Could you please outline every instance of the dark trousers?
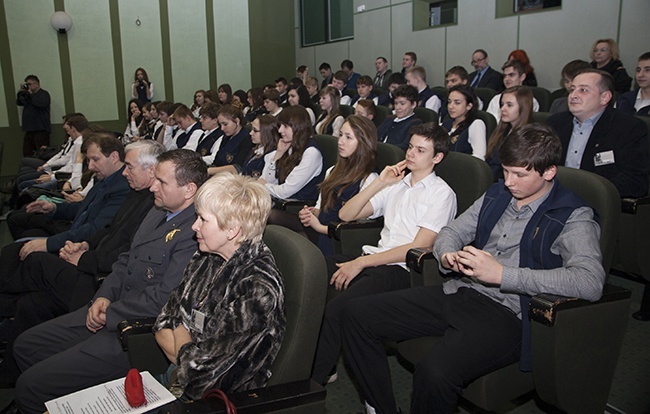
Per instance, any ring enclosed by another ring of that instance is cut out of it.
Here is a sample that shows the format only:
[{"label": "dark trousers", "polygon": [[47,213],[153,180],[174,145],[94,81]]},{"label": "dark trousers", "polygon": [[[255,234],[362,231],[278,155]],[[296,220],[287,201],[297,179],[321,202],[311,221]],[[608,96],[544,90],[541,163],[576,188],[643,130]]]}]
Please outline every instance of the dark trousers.
[{"label": "dark trousers", "polygon": [[14,352],[18,366],[22,372],[16,384],[15,399],[21,413],[41,413],[45,411],[44,402],[98,384],[125,376],[130,368],[127,354],[122,351],[116,332],[105,327],[95,334],[88,331],[85,325],[87,310],[85,307],[37,326],[23,333],[15,343]]},{"label": "dark trousers", "polygon": [[71,222],[66,220],[53,220],[49,215],[30,213],[28,214],[24,208],[10,213],[7,218],[7,224],[14,240],[24,237],[48,237],[70,229]]},{"label": "dark trousers", "polygon": [[341,332],[346,360],[355,373],[365,400],[380,413],[396,413],[396,404],[393,393],[390,374],[383,343],[389,341],[399,341],[428,336],[437,336],[441,338],[416,367],[413,377],[413,387],[411,413],[454,413],[460,391],[476,378],[515,362],[519,359],[521,342],[521,321],[507,308],[472,289],[462,288],[455,294],[445,295],[441,286],[428,286],[356,299],[348,303],[342,311]]},{"label": "dark trousers", "polygon": [[0,314],[5,317],[13,316],[14,320],[7,333],[7,343],[6,352],[0,367],[0,380],[10,383],[16,381],[19,372],[13,356],[13,345],[17,337],[23,332],[32,327],[67,313],[79,307],[74,307],[70,303],[85,304],[94,296],[94,276],[78,271],[77,267],[61,259],[53,254],[42,252],[33,252],[11,272],[11,275],[7,275],[6,269],[2,269],[2,276],[13,278],[4,285],[10,285],[12,292],[0,289]]},{"label": "dark trousers", "polygon": [[32,157],[37,149],[43,146],[49,146],[50,140],[50,133],[46,131],[30,131],[25,133],[23,145],[23,157]]},{"label": "dark trousers", "polygon": [[[319,337],[312,374],[312,378],[319,383],[324,383],[327,376],[335,365],[341,349],[341,333],[339,325],[343,307],[352,299],[378,293],[410,288],[410,280],[408,272],[402,267],[395,265],[383,265],[364,269],[350,284],[346,290],[342,291],[327,303]],[[328,269],[328,281],[338,268],[335,264],[354,260],[354,256],[337,255],[325,258]],[[330,284],[329,289],[335,290]]]}]

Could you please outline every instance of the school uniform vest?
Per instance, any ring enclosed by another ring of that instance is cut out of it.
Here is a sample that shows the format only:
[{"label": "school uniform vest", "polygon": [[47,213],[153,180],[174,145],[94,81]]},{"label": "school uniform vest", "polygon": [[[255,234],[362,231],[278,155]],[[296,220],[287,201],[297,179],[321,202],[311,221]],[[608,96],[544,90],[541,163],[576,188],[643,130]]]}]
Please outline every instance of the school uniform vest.
[{"label": "school uniform vest", "polygon": [[[145,86],[139,83],[136,87],[136,91],[138,100],[143,104],[144,104],[150,101],[150,100],[147,96],[147,94]],[[147,84],[150,87],[151,84],[148,81]]]},{"label": "school uniform vest", "polygon": [[196,151],[198,153],[203,157],[210,155],[212,148],[217,140],[223,135],[223,131],[219,128],[217,128],[209,134],[202,137],[200,139],[197,146]]},{"label": "school uniform vest", "polygon": [[[305,186],[295,193],[288,197],[289,199],[306,200],[316,200],[318,197],[318,184],[322,183],[325,171],[322,165],[320,174],[311,179]],[[305,150],[311,147],[316,148],[320,152],[318,146],[313,138],[310,138],[309,142]],[[284,181],[278,183],[283,185]]]},{"label": "school uniform vest", "polygon": [[[318,217],[319,222],[325,225],[332,221],[340,221],[338,214],[344,203],[346,202],[356,195],[360,190],[362,180],[357,180],[357,181],[348,186],[341,192],[340,197],[338,194],[342,186],[338,186],[333,189],[334,197],[334,203],[332,207],[327,210],[325,210],[321,207]],[[331,238],[327,235],[323,234],[319,234],[318,242],[318,246],[325,256],[332,255],[334,254],[333,246]]]},{"label": "school uniform vest", "polygon": [[[459,132],[458,130],[454,131],[452,136],[450,132],[451,142],[450,150],[452,151],[465,153],[472,154],[472,148],[469,142],[469,128],[465,128],[465,129]],[[453,119],[448,118],[443,121],[442,125],[447,131],[451,131],[453,123]]]},{"label": "school uniform vest", "polygon": [[244,175],[249,176],[256,178],[260,177],[265,165],[264,156],[267,154],[265,153],[258,157],[255,157],[255,149],[252,149],[242,165],[241,173]]},{"label": "school uniform vest", "polygon": [[425,107],[426,103],[429,99],[435,95],[435,93],[427,86],[426,88],[419,93],[419,99],[418,106]]},{"label": "school uniform vest", "polygon": [[378,141],[395,145],[406,151],[410,139],[409,130],[412,126],[421,124],[423,122],[413,114],[412,116],[399,122],[395,122],[395,116],[390,116],[386,118],[378,128]]},{"label": "school uniform vest", "polygon": [[233,164],[239,153],[241,145],[247,140],[250,144],[250,136],[248,130],[243,127],[237,134],[231,137],[224,135],[219,149],[214,159],[213,166],[221,166]]},{"label": "school uniform vest", "polygon": [[179,135],[176,141],[177,148],[182,149],[188,142],[191,136],[196,130],[200,130],[202,125],[198,122],[196,122],[190,129],[189,131],[183,132]]},{"label": "school uniform vest", "polygon": [[[562,257],[551,252],[551,246],[562,231],[568,218],[577,208],[587,206],[586,202],[570,191],[561,186],[556,179],[548,197],[539,207],[530,219],[523,233],[520,244],[520,259],[519,266],[523,268],[540,269],[552,269],[562,267]],[[512,199],[512,195],[505,187],[502,179],[488,189],[479,213],[476,235],[474,243],[476,248],[481,249],[485,246],[493,229]],[[532,371],[531,328],[528,311],[531,297],[521,293],[520,298],[522,321],[522,337],[521,354],[519,368],[523,371]]]}]

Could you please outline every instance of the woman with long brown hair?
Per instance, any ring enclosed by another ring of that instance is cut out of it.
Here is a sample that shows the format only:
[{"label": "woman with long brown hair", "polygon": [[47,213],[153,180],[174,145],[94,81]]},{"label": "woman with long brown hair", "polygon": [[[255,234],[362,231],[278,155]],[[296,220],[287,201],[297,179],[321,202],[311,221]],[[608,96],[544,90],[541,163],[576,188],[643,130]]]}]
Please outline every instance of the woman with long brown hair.
[{"label": "woman with long brown hair", "polygon": [[288,199],[313,200],[319,195],[317,186],[322,180],[323,157],[312,136],[313,132],[309,115],[303,106],[291,106],[282,110],[277,117],[280,124],[279,130],[280,138],[277,144],[277,149],[266,155],[264,168],[260,180],[265,183],[273,198],[284,200]]},{"label": "woman with long brown hair", "polygon": [[505,90],[501,95],[500,106],[501,118],[496,128],[488,140],[486,155],[486,159],[492,170],[495,181],[503,177],[502,167],[498,155],[499,149],[504,141],[511,131],[519,127],[533,122],[532,114],[533,110],[533,97],[532,90],[526,86],[515,86]]},{"label": "woman with long brown hair", "polygon": [[327,86],[321,90],[319,102],[322,110],[320,117],[316,121],[315,129],[317,134],[326,134],[338,137],[340,133],[340,129],[345,120],[341,113],[339,108],[340,104],[340,93],[335,87]]},{"label": "woman with long brown hair", "polygon": [[299,213],[299,217],[307,235],[320,248],[324,255],[330,255],[334,254],[331,240],[328,236],[328,230],[327,226],[330,221],[339,221],[338,214],[341,206],[378,177],[374,172],[377,144],[377,131],[375,126],[369,119],[351,114],[341,128],[341,134],[338,140],[338,155],[336,164],[327,170],[324,181],[320,185],[319,199],[314,207],[305,206]]}]

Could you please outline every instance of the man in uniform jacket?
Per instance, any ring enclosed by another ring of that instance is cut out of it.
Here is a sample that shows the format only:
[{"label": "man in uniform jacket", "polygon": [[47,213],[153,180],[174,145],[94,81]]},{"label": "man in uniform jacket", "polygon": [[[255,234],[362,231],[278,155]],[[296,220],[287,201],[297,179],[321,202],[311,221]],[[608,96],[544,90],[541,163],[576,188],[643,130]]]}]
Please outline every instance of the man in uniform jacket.
[{"label": "man in uniform jacket", "polygon": [[151,187],[156,207],[150,210],[135,235],[129,252],[122,254],[88,306],[37,326],[23,333],[14,344],[14,355],[22,373],[16,384],[16,402],[21,412],[30,413],[43,412],[46,401],[107,381],[125,376],[130,367],[127,355],[122,349],[117,336],[117,324],[123,319],[157,316],[172,291],[180,282],[185,267],[197,247],[191,227],[196,218],[193,202],[196,191],[207,178],[207,167],[196,152],[185,150],[171,150],[159,156],[155,172],[155,181]]}]

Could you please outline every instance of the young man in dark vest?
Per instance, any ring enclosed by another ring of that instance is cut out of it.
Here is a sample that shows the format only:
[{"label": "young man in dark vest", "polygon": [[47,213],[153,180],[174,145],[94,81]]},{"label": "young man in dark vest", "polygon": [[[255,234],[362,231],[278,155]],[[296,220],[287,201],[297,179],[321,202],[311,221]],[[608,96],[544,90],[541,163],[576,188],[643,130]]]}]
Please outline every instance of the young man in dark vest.
[{"label": "young man in dark vest", "polygon": [[433,335],[443,337],[414,369],[411,413],[453,413],[461,391],[466,384],[483,375],[518,361],[522,370],[530,371],[529,326],[526,304],[531,296],[543,292],[595,301],[600,298],[606,275],[601,264],[598,224],[590,207],[573,193],[563,188],[555,178],[557,167],[561,162],[562,148],[558,138],[547,125],[530,124],[511,134],[498,151],[506,180],[496,183],[464,213],[439,232],[432,249],[443,273],[456,272],[442,285],[409,289],[355,299],[343,309],[341,325],[344,353],[359,382],[368,412],[395,413],[397,409],[390,383],[390,372],[384,356],[383,341],[402,340]]}]

